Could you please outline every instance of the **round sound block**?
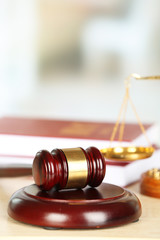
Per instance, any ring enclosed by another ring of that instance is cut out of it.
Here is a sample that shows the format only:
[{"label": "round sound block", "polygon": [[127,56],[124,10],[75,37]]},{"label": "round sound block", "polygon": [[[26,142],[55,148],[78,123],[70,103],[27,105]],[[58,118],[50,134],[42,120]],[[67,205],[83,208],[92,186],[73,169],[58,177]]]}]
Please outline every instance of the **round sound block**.
[{"label": "round sound block", "polygon": [[95,188],[87,187],[83,189],[77,189],[56,191],[55,189],[46,192],[41,190],[37,185],[31,185],[23,188],[13,194],[9,203],[8,210],[9,215],[16,220],[29,224],[52,228],[71,228],[78,229],[101,228],[116,226],[129,223],[138,220],[141,214],[141,205],[137,197],[132,193],[120,187],[110,184],[102,183],[99,187]]}]

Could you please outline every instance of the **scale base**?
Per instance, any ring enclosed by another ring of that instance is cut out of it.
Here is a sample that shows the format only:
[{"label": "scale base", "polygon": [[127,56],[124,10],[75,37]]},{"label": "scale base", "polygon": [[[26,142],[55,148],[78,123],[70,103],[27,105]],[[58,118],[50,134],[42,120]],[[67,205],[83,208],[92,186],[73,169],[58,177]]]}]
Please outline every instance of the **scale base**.
[{"label": "scale base", "polygon": [[87,187],[83,189],[64,190],[58,191],[54,189],[51,191],[44,192],[35,184],[25,187],[14,193],[10,200],[8,208],[8,214],[14,219],[25,223],[44,227],[50,229],[60,228],[83,229],[105,228],[110,227],[117,226],[137,221],[141,214],[141,204],[137,197],[132,193],[120,187],[110,184],[102,183],[99,187],[95,188]]}]

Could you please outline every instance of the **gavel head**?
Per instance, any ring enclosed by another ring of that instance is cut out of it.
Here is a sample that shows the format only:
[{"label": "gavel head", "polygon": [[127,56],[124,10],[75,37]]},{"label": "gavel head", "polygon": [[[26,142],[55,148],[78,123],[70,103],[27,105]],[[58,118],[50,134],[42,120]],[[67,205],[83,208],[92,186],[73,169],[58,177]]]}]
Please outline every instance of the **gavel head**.
[{"label": "gavel head", "polygon": [[34,159],[32,168],[33,176],[35,182],[41,189],[45,190],[49,190],[56,186],[56,189],[71,188],[82,188],[89,184],[92,187],[96,187],[100,185],[105,175],[105,161],[103,156],[97,148],[93,147],[90,147],[85,150],[82,148],[55,149],[51,153],[45,150],[43,150],[37,153]]}]

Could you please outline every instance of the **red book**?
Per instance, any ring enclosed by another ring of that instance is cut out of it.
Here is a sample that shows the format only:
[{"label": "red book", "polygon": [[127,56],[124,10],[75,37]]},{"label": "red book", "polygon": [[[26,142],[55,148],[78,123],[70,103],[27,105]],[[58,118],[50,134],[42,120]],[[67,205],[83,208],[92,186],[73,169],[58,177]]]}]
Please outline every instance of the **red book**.
[{"label": "red book", "polygon": [[[0,166],[3,167],[11,166],[14,167],[31,167],[36,152],[42,149],[46,149],[50,151],[55,148],[66,148],[81,147],[86,148],[90,146],[94,146],[100,149],[105,148],[109,146],[111,134],[113,130],[114,123],[108,122],[100,122],[78,121],[65,120],[45,119],[23,118],[9,117],[5,117],[0,119],[0,141],[1,145],[0,150]],[[138,124],[132,123],[127,123],[125,126],[123,141],[124,146],[130,143],[138,146],[142,146],[147,144],[145,139]],[[156,142],[158,133],[156,125],[152,124],[144,124],[148,137],[152,143]],[[119,167],[123,167],[123,170],[126,164],[119,166],[118,162],[116,166],[111,164],[109,166],[114,168]],[[113,145],[117,145],[118,134],[117,134],[113,143]]]},{"label": "red book", "polygon": [[[0,119],[0,135],[8,135],[32,137],[38,137],[61,138],[81,139],[102,140],[106,141],[110,140],[111,134],[115,123],[111,122],[99,122],[79,121],[63,120],[45,119],[23,118],[9,117],[5,117]],[[142,135],[139,125],[136,123],[126,123],[125,128],[123,140],[126,141],[134,141]],[[155,129],[155,125],[151,124],[143,124],[147,132],[151,130],[153,131],[153,126]],[[118,133],[115,138],[115,140],[118,139]]]}]

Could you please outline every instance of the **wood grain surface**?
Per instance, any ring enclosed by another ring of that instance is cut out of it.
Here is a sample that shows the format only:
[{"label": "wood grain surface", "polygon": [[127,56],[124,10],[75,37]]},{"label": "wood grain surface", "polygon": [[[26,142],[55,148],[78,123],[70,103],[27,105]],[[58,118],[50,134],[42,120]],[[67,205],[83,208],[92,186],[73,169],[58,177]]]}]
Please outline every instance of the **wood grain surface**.
[{"label": "wood grain surface", "polygon": [[26,239],[28,236],[31,239],[48,239],[85,239],[145,239],[160,239],[160,205],[159,199],[149,197],[139,194],[139,185],[138,183],[128,187],[129,190],[134,191],[139,198],[141,202],[142,206],[142,215],[138,222],[132,223],[118,227],[115,227],[106,229],[84,230],[47,230],[40,227],[31,226],[26,224],[21,223],[14,220],[8,216],[7,211],[8,203],[11,196],[14,192],[23,187],[29,185],[33,183],[33,179],[30,177],[18,177],[14,178],[1,178],[0,181],[0,230],[0,239]]}]

